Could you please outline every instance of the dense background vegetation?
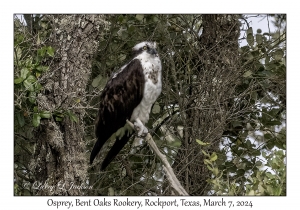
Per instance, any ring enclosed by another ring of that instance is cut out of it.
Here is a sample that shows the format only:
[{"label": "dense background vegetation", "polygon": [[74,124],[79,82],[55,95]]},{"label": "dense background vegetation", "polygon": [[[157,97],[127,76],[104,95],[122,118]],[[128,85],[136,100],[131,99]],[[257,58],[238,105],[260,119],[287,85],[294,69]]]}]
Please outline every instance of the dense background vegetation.
[{"label": "dense background vegetation", "polygon": [[[23,23],[18,17],[14,19],[14,149],[14,195],[173,195],[174,191],[170,187],[160,161],[144,141],[132,147],[133,138],[104,172],[99,172],[98,166],[103,154],[93,166],[88,165],[88,157],[95,141],[94,126],[101,91],[111,74],[131,59],[130,50],[136,43],[146,40],[158,42],[160,56],[163,63],[163,92],[153,107],[150,120],[147,126],[151,129],[151,135],[160,149],[167,157],[183,187],[191,195],[286,195],[286,15],[263,15],[256,18],[268,18],[269,24],[276,28],[275,32],[258,30],[254,32],[248,22],[248,16],[240,15],[140,15],[25,15]],[[41,190],[37,185],[45,183],[55,187],[64,182],[69,186],[71,182],[83,188],[76,190]],[[246,45],[240,46],[241,40],[246,40]]]}]

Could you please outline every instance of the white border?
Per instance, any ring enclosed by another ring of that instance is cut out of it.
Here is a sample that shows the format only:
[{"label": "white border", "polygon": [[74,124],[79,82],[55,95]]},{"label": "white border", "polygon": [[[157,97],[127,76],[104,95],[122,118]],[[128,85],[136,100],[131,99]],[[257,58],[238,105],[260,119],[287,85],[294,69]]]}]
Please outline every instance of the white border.
[{"label": "white border", "polygon": [[[59,0],[45,1],[15,0],[8,3],[6,1],[1,3],[1,31],[0,36],[1,46],[0,51],[1,55],[0,76],[1,105],[0,114],[1,118],[0,123],[1,159],[1,170],[0,187],[1,199],[0,204],[5,209],[30,207],[31,210],[36,209],[47,208],[47,200],[54,197],[13,197],[13,103],[13,52],[12,48],[13,44],[13,14],[16,13],[243,13],[287,13],[288,43],[288,57],[287,61],[288,65],[287,80],[288,101],[287,122],[288,141],[287,146],[288,177],[287,182],[287,197],[225,197],[226,200],[252,200],[254,204],[253,209],[259,209],[277,207],[289,207],[292,209],[299,209],[298,198],[299,185],[296,177],[300,174],[298,157],[299,143],[298,132],[299,128],[299,92],[297,84],[299,84],[299,54],[296,50],[298,46],[299,40],[298,35],[300,31],[299,20],[298,7],[296,3],[286,2],[276,0],[270,1],[260,1],[256,0],[248,1],[240,1],[235,0],[229,1],[220,0],[210,1],[198,1],[194,0],[174,1],[153,0],[147,1],[133,0],[105,1],[92,1],[88,0],[82,1],[65,1]],[[56,197],[57,200],[94,199],[97,197]],[[134,200],[144,200],[144,197],[130,197]],[[191,197],[191,200],[204,199],[204,197]],[[162,197],[166,200],[173,200],[175,197]],[[215,197],[206,197],[214,200],[218,199]],[[105,208],[103,207],[88,207],[91,208]],[[172,209],[166,207],[163,209]]]}]

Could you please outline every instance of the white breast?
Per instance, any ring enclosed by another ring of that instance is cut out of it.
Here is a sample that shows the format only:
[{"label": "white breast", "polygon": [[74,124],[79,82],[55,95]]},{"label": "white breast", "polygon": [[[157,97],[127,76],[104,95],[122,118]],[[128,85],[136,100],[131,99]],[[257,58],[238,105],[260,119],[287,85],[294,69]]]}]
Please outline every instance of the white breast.
[{"label": "white breast", "polygon": [[136,57],[141,61],[142,66],[144,70],[145,80],[145,84],[143,98],[139,105],[135,108],[133,112],[131,117],[131,121],[135,121],[138,119],[144,124],[148,122],[149,118],[150,111],[153,104],[156,100],[160,94],[162,89],[161,72],[162,69],[161,64],[160,58],[149,54],[145,52]]}]

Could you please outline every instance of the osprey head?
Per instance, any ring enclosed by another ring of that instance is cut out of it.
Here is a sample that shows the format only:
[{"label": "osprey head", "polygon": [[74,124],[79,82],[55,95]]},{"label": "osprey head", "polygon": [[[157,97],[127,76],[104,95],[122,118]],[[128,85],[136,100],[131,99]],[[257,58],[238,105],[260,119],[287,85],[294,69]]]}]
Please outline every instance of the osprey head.
[{"label": "osprey head", "polygon": [[140,54],[145,52],[153,56],[158,57],[158,54],[156,50],[156,42],[146,42],[146,41],[135,45],[132,49],[134,56],[136,56]]}]

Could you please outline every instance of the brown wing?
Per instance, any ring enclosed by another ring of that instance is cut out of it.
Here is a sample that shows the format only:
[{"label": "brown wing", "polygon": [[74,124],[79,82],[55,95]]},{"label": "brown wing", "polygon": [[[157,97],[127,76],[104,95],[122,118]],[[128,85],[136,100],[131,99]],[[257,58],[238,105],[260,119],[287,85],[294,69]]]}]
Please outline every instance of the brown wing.
[{"label": "brown wing", "polygon": [[[129,121],[135,107],[142,101],[145,81],[142,65],[138,59],[134,59],[120,72],[113,78],[107,83],[100,97],[100,106],[98,114],[98,120],[96,124],[96,131],[97,141],[92,151],[90,158],[90,163],[92,163],[96,155],[97,155],[104,144],[110,137],[114,133],[120,128],[124,126],[128,118]],[[109,153],[107,158],[110,162],[118,153],[124,146],[128,141],[130,137],[123,137],[121,141],[117,140],[115,144]]]}]

